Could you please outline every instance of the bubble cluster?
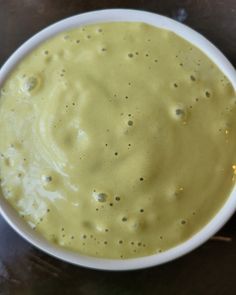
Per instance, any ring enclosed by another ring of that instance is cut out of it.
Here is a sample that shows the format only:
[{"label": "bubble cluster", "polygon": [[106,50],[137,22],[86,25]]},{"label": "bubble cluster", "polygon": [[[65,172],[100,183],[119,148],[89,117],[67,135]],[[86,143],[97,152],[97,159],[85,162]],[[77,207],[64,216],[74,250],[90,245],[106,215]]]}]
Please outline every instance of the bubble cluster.
[{"label": "bubble cluster", "polygon": [[33,90],[37,87],[39,82],[37,78],[33,76],[26,78],[25,79],[23,83],[23,90],[27,92],[31,92]]},{"label": "bubble cluster", "polygon": [[190,76],[191,81],[194,81],[195,83],[196,79],[194,75],[193,75]]}]

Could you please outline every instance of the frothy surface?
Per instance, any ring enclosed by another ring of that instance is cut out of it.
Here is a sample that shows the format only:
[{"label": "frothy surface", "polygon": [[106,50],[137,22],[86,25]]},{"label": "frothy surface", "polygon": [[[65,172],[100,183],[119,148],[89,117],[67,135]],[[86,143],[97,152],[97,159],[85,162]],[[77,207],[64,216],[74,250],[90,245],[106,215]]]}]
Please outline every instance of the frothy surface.
[{"label": "frothy surface", "polygon": [[0,148],[1,186],[4,197],[36,231],[52,242],[87,255],[111,258],[128,258],[149,255],[166,250],[186,240],[203,227],[217,212],[224,203],[233,187],[236,168],[236,98],[232,85],[218,68],[198,49],[171,32],[140,23],[109,23],[83,27],[59,35],[41,45],[20,63],[1,89],[0,108]]}]

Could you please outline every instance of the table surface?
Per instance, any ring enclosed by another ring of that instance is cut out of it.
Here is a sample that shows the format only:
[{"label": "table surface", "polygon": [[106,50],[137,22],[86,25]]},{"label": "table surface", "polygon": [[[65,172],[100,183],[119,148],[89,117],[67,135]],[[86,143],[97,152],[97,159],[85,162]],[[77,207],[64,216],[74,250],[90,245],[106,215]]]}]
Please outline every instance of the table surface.
[{"label": "table surface", "polygon": [[[93,295],[165,294],[176,294],[180,295],[189,294],[227,295],[236,294],[235,268],[236,262],[236,216],[233,216],[227,225],[216,235],[226,237],[225,239],[212,239],[193,252],[179,259],[164,265],[143,270],[126,272],[109,272],[90,270],[65,263],[51,257],[30,245],[11,229],[0,216],[0,295],[74,294]],[[216,45],[236,67],[236,0],[182,0],[177,1],[165,0],[126,0],[122,1],[108,0],[93,1],[89,0],[0,0],[0,66],[20,44],[37,32],[56,21],[85,11],[108,8],[133,8],[151,11],[171,17],[183,22],[200,32]]]}]

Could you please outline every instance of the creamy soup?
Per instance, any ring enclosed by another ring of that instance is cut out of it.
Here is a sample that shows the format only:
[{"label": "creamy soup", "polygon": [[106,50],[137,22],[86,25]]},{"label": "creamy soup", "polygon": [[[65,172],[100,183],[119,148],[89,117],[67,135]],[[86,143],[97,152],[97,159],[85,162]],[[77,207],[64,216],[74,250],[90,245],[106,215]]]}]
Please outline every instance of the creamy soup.
[{"label": "creamy soup", "polygon": [[236,104],[235,92],[230,82],[219,69],[203,52],[172,32],[157,28],[141,23],[107,23],[78,28],[63,33],[43,43],[20,62],[1,87],[0,110],[0,158],[2,195],[35,231],[49,241],[67,249],[91,256],[110,258],[127,258],[151,255],[171,248],[189,239],[211,220],[227,199],[234,186],[234,173],[236,169]]}]

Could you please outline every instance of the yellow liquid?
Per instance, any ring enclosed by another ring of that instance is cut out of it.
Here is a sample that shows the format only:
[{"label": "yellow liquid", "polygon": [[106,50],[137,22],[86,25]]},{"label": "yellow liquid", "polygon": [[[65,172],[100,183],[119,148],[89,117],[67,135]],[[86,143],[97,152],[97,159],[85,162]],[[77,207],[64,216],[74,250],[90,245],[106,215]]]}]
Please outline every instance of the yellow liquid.
[{"label": "yellow liquid", "polygon": [[144,256],[167,250],[187,240],[211,220],[227,199],[234,185],[234,175],[236,159],[236,97],[232,85],[214,63],[197,48],[171,32],[140,23],[108,23],[79,28],[59,35],[45,42],[20,62],[2,87],[0,102],[0,146],[1,188],[5,198],[34,230],[50,241],[68,249],[92,256],[111,258],[127,258]]}]

